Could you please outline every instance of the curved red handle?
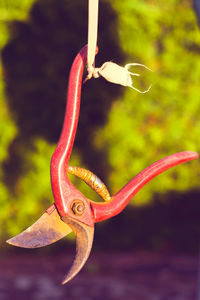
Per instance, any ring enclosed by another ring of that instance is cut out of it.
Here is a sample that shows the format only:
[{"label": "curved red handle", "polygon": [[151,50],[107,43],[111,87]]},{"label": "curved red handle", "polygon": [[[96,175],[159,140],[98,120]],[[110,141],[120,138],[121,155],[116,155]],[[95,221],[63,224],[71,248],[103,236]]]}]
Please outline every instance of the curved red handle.
[{"label": "curved red handle", "polygon": [[90,202],[72,185],[67,176],[68,164],[74,142],[79,116],[81,89],[84,64],[86,63],[87,47],[85,46],[76,57],[73,63],[70,74],[67,99],[67,105],[62,133],[56,149],[52,157],[51,166],[51,179],[53,192],[57,209],[62,217],[69,216],[73,217],[71,207],[72,202],[76,199],[82,200],[85,205],[85,210],[84,215],[79,217],[79,220],[89,225],[93,225],[94,220],[97,222],[111,217],[121,212],[131,199],[143,186],[157,175],[174,166],[183,162],[198,158],[198,153],[187,151],[171,155],[153,164],[141,172],[133,179],[113,197],[111,202],[105,204]]},{"label": "curved red handle", "polygon": [[91,219],[91,214],[90,203],[72,184],[68,179],[67,174],[68,164],[72,150],[76,132],[78,123],[79,116],[80,104],[82,81],[83,72],[87,57],[87,46],[81,49],[74,61],[71,69],[69,78],[67,100],[67,104],[63,128],[59,142],[54,153],[52,157],[51,164],[51,179],[52,189],[55,201],[55,204],[59,212],[62,217],[68,216],[72,216],[71,206],[72,202],[76,199],[82,200],[85,205],[85,210],[84,217],[78,218],[85,223],[89,225],[93,225],[93,216]]},{"label": "curved red handle", "polygon": [[175,166],[184,162],[198,158],[198,153],[190,151],[185,151],[171,155],[156,162],[151,165],[145,169],[141,172],[135,177],[116,194],[112,197],[112,201],[108,203],[98,203],[92,202],[91,205],[93,210],[95,222],[98,222],[107,219],[116,215],[120,213],[125,207],[135,194],[146,184],[155,177],[161,173]]}]

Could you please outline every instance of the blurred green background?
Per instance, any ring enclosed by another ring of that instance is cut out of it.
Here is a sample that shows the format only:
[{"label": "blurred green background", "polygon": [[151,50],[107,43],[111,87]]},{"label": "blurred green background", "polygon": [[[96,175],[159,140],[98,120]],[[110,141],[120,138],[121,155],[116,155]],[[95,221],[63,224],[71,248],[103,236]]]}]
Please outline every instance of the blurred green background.
[{"label": "blurred green background", "polygon": [[[140,94],[130,89],[111,84],[102,79],[92,79],[83,86],[79,126],[70,164],[87,168],[99,176],[107,185],[112,195],[115,193],[140,171],[155,161],[173,153],[186,150],[200,151],[200,33],[191,0],[124,0],[100,0],[98,45],[101,50],[96,58],[96,66],[110,60],[122,65],[132,62],[144,64],[153,70],[153,73],[141,70],[143,76],[134,79],[134,85],[138,88],[144,89],[153,81],[153,88],[146,94]],[[53,201],[50,184],[50,159],[58,141],[64,116],[66,91],[69,71],[74,58],[79,50],[87,41],[87,1],[53,0],[0,0],[0,42],[1,54],[0,77],[0,234],[2,243],[6,238],[18,233],[35,221]],[[98,225],[96,248],[115,248],[176,249],[184,251],[197,251],[200,233],[200,164],[197,160],[177,167],[161,175],[151,182],[136,195],[126,210],[118,217]],[[72,181],[85,195],[93,200],[98,200],[96,194],[78,179],[71,177]],[[112,233],[118,231],[117,239]]]}]

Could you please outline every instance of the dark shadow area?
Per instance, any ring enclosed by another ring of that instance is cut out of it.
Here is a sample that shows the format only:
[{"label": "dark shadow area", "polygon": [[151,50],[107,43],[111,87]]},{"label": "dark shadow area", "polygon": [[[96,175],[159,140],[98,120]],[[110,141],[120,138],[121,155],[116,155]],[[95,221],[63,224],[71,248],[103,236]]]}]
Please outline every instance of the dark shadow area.
[{"label": "dark shadow area", "polygon": [[198,0],[193,0],[193,4],[194,10],[195,11],[198,23],[199,27],[200,25],[200,1]]},{"label": "dark shadow area", "polygon": [[[10,109],[19,129],[19,135],[11,145],[9,159],[4,165],[5,173],[5,180],[8,185],[14,187],[17,178],[22,175],[26,167],[23,163],[23,155],[32,145],[33,138],[38,137],[44,138],[52,143],[57,142],[61,131],[66,102],[66,93],[69,71],[74,58],[79,51],[87,42],[87,1],[78,0],[74,1],[40,0],[34,4],[30,12],[29,20],[25,22],[14,22],[10,24],[10,39],[2,53],[2,57],[5,75],[6,87]],[[81,111],[79,125],[75,145],[83,160],[89,168],[105,179],[109,168],[105,153],[98,152],[92,144],[93,133],[106,122],[107,117],[112,101],[123,92],[120,87],[107,84],[103,79],[91,80],[83,86]],[[99,30],[98,43],[100,51],[96,59],[97,66],[108,60],[122,62],[124,56],[119,46],[117,30],[117,16],[108,3],[102,2],[100,7],[99,22]]]},{"label": "dark shadow area", "polygon": [[138,250],[145,249],[143,250],[171,252],[177,251],[180,253],[191,252],[198,253],[200,242],[200,191],[190,191],[192,192],[176,193],[174,192],[168,193],[164,196],[156,197],[153,205],[141,208],[132,206],[129,206],[119,215],[102,224],[96,225],[95,240],[95,245],[97,249],[112,250]]}]

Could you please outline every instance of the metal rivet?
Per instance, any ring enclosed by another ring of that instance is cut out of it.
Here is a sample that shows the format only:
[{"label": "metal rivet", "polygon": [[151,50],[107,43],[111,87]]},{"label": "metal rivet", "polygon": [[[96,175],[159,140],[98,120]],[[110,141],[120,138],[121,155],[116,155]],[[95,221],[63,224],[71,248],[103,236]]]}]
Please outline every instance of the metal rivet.
[{"label": "metal rivet", "polygon": [[82,215],[84,211],[85,207],[84,203],[83,202],[79,200],[75,200],[72,204],[71,206],[72,212],[76,215]]}]

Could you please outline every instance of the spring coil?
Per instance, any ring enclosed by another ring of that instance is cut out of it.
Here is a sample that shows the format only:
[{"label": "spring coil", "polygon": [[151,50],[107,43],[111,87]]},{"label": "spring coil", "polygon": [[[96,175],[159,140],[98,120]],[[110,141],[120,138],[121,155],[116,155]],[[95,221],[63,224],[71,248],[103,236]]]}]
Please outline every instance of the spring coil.
[{"label": "spring coil", "polygon": [[103,198],[103,200],[107,202],[111,200],[111,197],[104,183],[94,174],[90,171],[86,169],[78,167],[69,166],[68,169],[68,171],[69,173],[74,175],[81,179],[87,184],[96,192]]}]

